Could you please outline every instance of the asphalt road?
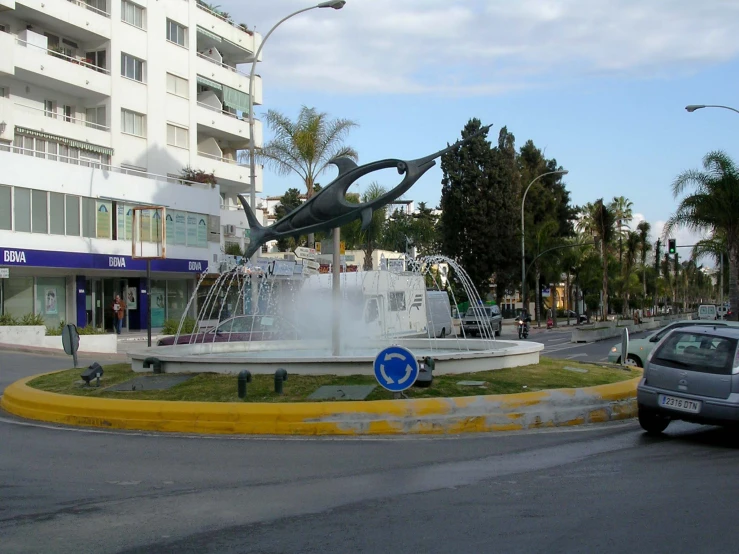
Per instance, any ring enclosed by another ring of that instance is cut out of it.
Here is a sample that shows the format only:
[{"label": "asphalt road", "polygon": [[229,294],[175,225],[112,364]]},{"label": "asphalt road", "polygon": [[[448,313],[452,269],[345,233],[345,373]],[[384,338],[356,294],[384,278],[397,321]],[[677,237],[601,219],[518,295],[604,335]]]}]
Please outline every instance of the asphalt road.
[{"label": "asphalt road", "polygon": [[[734,508],[739,488],[735,474],[739,456],[739,439],[733,432],[673,422],[665,438],[647,439],[633,422],[550,431],[437,438],[361,439],[265,439],[155,435],[60,428],[24,422],[0,413],[0,549],[4,554],[20,552],[304,553],[471,552],[537,553],[648,552],[663,553],[732,552],[739,540]],[[0,353],[0,387],[25,374],[67,366],[68,359]]]}]

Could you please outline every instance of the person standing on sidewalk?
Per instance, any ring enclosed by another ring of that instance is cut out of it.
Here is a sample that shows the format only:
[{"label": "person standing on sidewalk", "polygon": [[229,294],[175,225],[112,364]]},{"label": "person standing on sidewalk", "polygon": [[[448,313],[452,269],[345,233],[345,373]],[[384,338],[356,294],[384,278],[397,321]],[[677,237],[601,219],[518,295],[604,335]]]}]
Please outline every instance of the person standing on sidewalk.
[{"label": "person standing on sidewalk", "polygon": [[126,306],[125,302],[121,299],[120,295],[116,295],[112,305],[112,307],[114,314],[114,325],[116,333],[120,336],[122,328],[122,323],[125,313]]}]

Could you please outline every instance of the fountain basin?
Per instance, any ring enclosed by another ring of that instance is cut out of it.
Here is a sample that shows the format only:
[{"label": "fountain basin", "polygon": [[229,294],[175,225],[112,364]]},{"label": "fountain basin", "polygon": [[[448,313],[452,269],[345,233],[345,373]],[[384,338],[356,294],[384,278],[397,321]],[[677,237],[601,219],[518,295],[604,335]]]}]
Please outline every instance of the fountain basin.
[{"label": "fountain basin", "polygon": [[[153,347],[129,354],[133,370],[137,372],[152,371],[143,367],[144,360],[152,356],[162,361],[162,371],[166,373],[201,373],[206,372],[236,374],[245,369],[254,374],[272,374],[279,368],[285,368],[289,373],[304,375],[372,375],[374,358],[388,344],[387,340],[366,342],[361,345],[346,345],[339,356],[332,355],[330,341],[265,341],[205,343]],[[470,339],[438,339],[417,338],[396,340],[392,343],[408,348],[419,359],[429,355],[435,360],[435,375],[470,373],[535,364],[539,362],[539,352],[545,348],[543,344],[525,341]]]}]

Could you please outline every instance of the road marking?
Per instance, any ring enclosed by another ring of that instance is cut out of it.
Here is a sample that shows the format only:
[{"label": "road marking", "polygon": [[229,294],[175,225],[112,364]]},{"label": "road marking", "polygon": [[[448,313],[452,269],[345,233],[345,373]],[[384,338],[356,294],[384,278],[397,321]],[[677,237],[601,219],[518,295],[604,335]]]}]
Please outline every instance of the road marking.
[{"label": "road marking", "polygon": [[578,354],[573,354],[568,356],[567,355],[565,359],[571,359],[579,357],[586,357],[589,355],[584,353],[580,353]]},{"label": "road marking", "polygon": [[557,338],[547,339],[547,342],[558,342],[569,341],[572,339],[569,337],[564,337],[560,338]]}]

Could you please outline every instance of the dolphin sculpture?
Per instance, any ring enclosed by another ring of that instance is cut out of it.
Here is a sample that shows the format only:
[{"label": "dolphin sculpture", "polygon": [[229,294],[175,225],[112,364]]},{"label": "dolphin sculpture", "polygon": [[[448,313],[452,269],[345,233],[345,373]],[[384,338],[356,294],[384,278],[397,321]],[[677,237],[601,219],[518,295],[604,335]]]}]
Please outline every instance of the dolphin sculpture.
[{"label": "dolphin sculpture", "polygon": [[[335,158],[329,162],[338,168],[339,174],[332,182],[274,224],[269,226],[260,224],[244,196],[238,195],[245,212],[250,228],[250,243],[245,253],[245,258],[250,258],[265,243],[279,238],[304,235],[318,231],[328,230],[343,226],[357,219],[362,220],[362,229],[366,229],[370,224],[373,212],[400,197],[412,187],[422,175],[435,165],[435,159],[452,150],[474,137],[486,132],[493,125],[488,125],[480,129],[472,135],[428,156],[414,160],[385,159],[359,166],[352,160],[345,157]],[[357,204],[346,201],[346,191],[358,179],[372,172],[395,167],[400,175],[405,175],[402,181],[395,187],[381,196],[368,202]]]}]

